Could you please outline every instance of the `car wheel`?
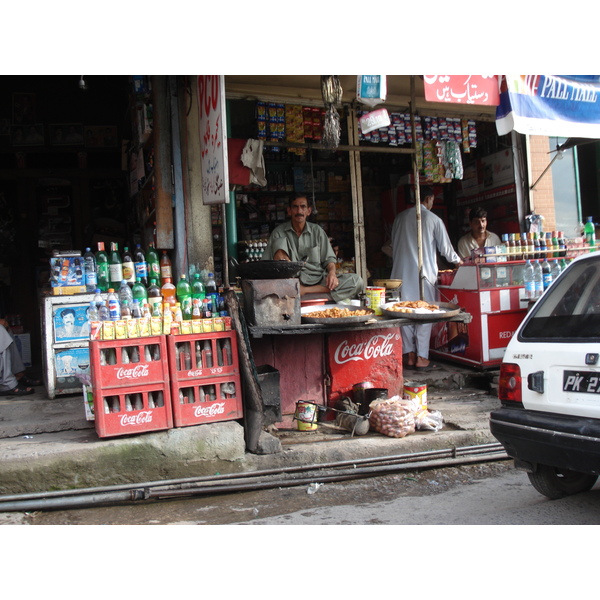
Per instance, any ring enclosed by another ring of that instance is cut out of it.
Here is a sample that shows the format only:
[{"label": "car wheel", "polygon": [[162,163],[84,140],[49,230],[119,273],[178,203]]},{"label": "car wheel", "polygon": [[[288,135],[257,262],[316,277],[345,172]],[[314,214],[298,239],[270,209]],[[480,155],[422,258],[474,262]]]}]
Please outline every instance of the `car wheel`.
[{"label": "car wheel", "polygon": [[575,494],[590,490],[597,481],[598,476],[544,465],[538,465],[536,471],[528,474],[531,483],[536,490],[541,494],[551,499],[558,499]]}]

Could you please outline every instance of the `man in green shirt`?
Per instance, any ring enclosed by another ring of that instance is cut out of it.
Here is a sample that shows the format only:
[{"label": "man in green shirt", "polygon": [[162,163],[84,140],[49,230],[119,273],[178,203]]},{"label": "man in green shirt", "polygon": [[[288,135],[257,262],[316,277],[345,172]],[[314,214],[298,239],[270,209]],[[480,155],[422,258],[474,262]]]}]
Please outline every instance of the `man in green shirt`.
[{"label": "man in green shirt", "polygon": [[276,227],[271,234],[263,255],[263,260],[278,260],[299,261],[306,256],[307,260],[299,276],[301,297],[307,294],[328,294],[336,302],[356,297],[360,292],[364,291],[364,285],[361,277],[353,273],[336,275],[336,257],[325,231],[319,226],[307,220],[312,210],[305,195],[298,194],[290,200],[287,211],[290,220]]}]

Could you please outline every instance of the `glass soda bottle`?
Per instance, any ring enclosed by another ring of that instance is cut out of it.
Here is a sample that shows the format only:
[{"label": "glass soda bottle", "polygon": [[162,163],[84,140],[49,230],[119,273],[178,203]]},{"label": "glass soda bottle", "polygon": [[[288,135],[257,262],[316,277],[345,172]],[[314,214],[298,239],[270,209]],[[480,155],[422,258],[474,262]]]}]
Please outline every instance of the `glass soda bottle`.
[{"label": "glass soda bottle", "polygon": [[97,276],[97,287],[103,292],[107,292],[110,286],[109,284],[110,280],[109,275],[108,256],[105,250],[104,242],[98,242],[98,250],[96,254]]},{"label": "glass soda bottle", "polygon": [[96,259],[93,253],[89,247],[87,247],[83,257],[84,265],[84,269],[86,290],[89,292],[94,292],[97,287],[97,272]]},{"label": "glass soda bottle", "polygon": [[122,258],[123,278],[126,280],[131,288],[135,282],[135,267],[133,259],[133,256],[128,247],[124,247],[123,252]]},{"label": "glass soda bottle", "polygon": [[172,266],[171,261],[168,255],[166,250],[163,250],[162,256],[160,262],[160,272],[161,282],[165,282],[166,279],[172,280]]},{"label": "glass soda bottle", "polygon": [[140,244],[137,244],[134,255],[135,277],[140,279],[141,282],[146,288],[149,284],[148,264],[144,253],[142,248]]},{"label": "glass soda bottle", "polygon": [[155,279],[157,283],[161,281],[160,272],[160,267],[159,256],[156,250],[152,244],[150,244],[147,251],[146,255],[146,259],[148,266],[148,275],[149,279]]},{"label": "glass soda bottle", "polygon": [[192,289],[185,275],[181,275],[176,290],[176,297],[181,306],[182,315],[185,320],[190,320],[192,316]]},{"label": "glass soda bottle", "polygon": [[123,279],[123,269],[121,257],[118,250],[118,244],[115,242],[111,242],[111,250],[109,258],[109,276],[110,286],[114,289],[118,289]]}]

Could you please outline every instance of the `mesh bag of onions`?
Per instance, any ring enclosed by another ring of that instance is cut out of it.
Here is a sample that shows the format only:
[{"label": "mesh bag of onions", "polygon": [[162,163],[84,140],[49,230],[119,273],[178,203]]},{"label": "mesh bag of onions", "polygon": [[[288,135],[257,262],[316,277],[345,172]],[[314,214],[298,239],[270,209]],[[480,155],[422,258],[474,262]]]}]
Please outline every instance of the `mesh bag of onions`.
[{"label": "mesh bag of onions", "polygon": [[369,404],[370,414],[369,418],[370,426],[377,432],[390,437],[401,438],[407,435],[415,432],[415,415],[412,407],[398,396],[388,399],[375,400]]}]

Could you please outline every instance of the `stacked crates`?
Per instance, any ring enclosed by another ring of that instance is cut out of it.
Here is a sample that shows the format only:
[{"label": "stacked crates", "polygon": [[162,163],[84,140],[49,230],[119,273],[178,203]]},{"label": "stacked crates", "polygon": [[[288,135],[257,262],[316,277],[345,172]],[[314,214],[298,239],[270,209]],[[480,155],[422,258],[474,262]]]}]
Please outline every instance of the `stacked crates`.
[{"label": "stacked crates", "polygon": [[173,427],[173,419],[165,335],[147,337],[102,341],[96,340],[90,341],[90,359],[94,400],[95,427],[99,437],[106,437],[135,434],[145,432],[169,429]]},{"label": "stacked crates", "polygon": [[243,417],[242,393],[239,369],[237,343],[235,330],[211,333],[174,335],[167,336],[168,354],[174,425],[178,427],[222,421],[239,419]]}]

